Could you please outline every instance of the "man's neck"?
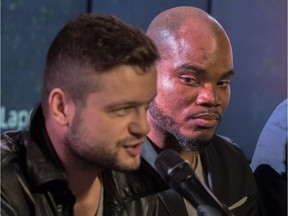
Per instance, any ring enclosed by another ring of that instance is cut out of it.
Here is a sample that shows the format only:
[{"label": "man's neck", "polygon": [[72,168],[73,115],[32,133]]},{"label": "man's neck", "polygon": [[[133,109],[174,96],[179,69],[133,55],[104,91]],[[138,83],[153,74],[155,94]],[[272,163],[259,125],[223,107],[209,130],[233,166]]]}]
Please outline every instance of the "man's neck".
[{"label": "man's neck", "polygon": [[67,174],[70,188],[73,192],[76,198],[76,202],[74,206],[74,215],[77,216],[87,215],[88,216],[95,216],[99,207],[100,202],[102,182],[101,183],[100,173],[95,172],[92,174],[93,172],[85,172],[81,171],[73,170],[73,173]]},{"label": "man's neck", "polygon": [[65,142],[63,134],[60,136],[53,130],[49,130],[51,127],[46,126],[48,134],[50,138],[54,148],[61,162],[69,183],[69,187],[75,196],[76,200],[74,208],[74,215],[77,216],[81,215],[94,216],[98,210],[99,202],[101,195],[101,190],[102,184],[100,180],[100,175],[103,169],[103,168],[92,167],[91,164],[88,164],[84,161],[79,160],[77,157],[73,157],[73,153],[68,150],[63,143]]},{"label": "man's neck", "polygon": [[74,206],[74,215],[77,216],[83,216],[81,215],[90,216],[95,216],[99,208],[101,195],[101,191],[102,183],[99,177],[100,176],[98,176],[91,185],[80,192],[78,190],[78,194],[76,194],[76,202]]}]

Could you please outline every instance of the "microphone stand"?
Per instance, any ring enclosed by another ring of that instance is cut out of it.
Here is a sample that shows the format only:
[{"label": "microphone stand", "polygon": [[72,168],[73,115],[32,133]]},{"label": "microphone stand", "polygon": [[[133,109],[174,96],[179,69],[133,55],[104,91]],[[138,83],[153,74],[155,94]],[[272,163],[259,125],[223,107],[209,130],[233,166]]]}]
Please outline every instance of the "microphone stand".
[{"label": "microphone stand", "polygon": [[200,216],[221,216],[221,215],[218,210],[208,205],[199,205],[197,208],[197,215]]}]

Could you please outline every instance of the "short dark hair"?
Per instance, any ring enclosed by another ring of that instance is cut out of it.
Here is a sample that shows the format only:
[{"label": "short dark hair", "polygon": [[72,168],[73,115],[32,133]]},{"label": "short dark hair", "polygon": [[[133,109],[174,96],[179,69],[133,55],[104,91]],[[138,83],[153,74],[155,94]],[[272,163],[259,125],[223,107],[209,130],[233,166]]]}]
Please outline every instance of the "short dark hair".
[{"label": "short dark hair", "polygon": [[65,25],[53,41],[48,51],[43,83],[42,98],[42,107],[45,115],[48,111],[48,98],[52,89],[59,87],[68,93],[74,101],[83,101],[87,95],[95,89],[95,83],[89,82],[91,75],[104,72],[120,65],[135,65],[140,67],[144,72],[148,67],[152,66],[159,57],[157,49],[149,37],[140,29],[123,22],[117,18],[109,15],[91,13],[81,15],[72,20]]}]

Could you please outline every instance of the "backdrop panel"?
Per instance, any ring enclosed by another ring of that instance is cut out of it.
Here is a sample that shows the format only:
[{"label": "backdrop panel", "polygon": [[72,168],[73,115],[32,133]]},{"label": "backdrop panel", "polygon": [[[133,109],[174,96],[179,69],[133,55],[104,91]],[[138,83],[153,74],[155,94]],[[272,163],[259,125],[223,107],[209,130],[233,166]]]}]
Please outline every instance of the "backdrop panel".
[{"label": "backdrop panel", "polygon": [[231,102],[219,128],[218,132],[235,140],[245,152],[247,158],[251,158],[260,132],[272,111],[287,95],[287,0],[263,1],[257,0],[253,1],[245,0],[240,1],[234,0],[213,0],[208,1],[202,0],[179,0],[175,1],[167,0],[89,0],[85,1],[63,0],[10,0],[2,2],[1,66],[1,131],[20,129],[27,126],[30,111],[33,106],[40,98],[43,71],[46,53],[51,41],[60,29],[67,21],[81,13],[88,11],[108,13],[117,16],[123,20],[139,27],[145,31],[153,18],[162,11],[175,6],[189,5],[198,7],[209,12],[219,20],[229,35],[234,51],[234,63],[236,75],[232,82],[232,95]]},{"label": "backdrop panel", "polygon": [[226,30],[231,40],[234,53],[234,66],[236,71],[236,75],[232,81],[232,95],[230,105],[219,128],[219,133],[224,134],[234,139],[241,147],[245,152],[248,158],[251,158],[261,131],[268,118],[279,103],[287,97],[287,0],[264,1],[258,0],[253,1],[245,0],[238,1],[224,0],[214,0],[212,6],[212,15],[218,19]]},{"label": "backdrop panel", "polygon": [[209,1],[205,0],[198,1],[196,0],[179,0],[175,1],[167,0],[147,0],[143,1],[139,0],[93,0],[92,5],[92,10],[98,12],[103,12],[111,14],[117,16],[123,20],[137,26],[141,28],[145,31],[154,17],[159,13],[171,7],[187,5],[198,7],[206,11],[209,10]]},{"label": "backdrop panel", "polygon": [[71,18],[80,13],[86,11],[86,5],[83,1],[65,0],[43,0],[39,1],[15,0],[3,1],[1,7],[2,17],[1,59],[1,131],[19,129],[27,126],[30,111],[34,104],[39,100],[42,83],[42,77],[46,53],[49,46],[52,40],[61,27]]}]

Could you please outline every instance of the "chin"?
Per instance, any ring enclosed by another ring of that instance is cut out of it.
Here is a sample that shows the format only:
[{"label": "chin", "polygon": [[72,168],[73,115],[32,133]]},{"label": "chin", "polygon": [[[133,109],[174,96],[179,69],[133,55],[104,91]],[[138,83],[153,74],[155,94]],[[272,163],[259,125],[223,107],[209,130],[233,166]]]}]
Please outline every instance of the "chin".
[{"label": "chin", "polygon": [[126,160],[124,163],[119,164],[116,168],[117,170],[125,172],[126,171],[130,171],[137,170],[140,166],[140,158],[139,156],[136,160],[136,158],[133,160],[128,160],[128,164]]},{"label": "chin", "polygon": [[214,136],[214,132],[212,133],[206,133],[202,134],[195,139],[199,141],[202,142],[209,142],[212,138]]},{"label": "chin", "polygon": [[187,134],[187,136],[186,137],[192,140],[196,140],[200,142],[209,142],[212,138],[214,135],[214,129],[213,131],[209,132],[211,131],[207,132],[209,131],[202,131],[198,132],[200,131],[195,132],[192,134]]}]

